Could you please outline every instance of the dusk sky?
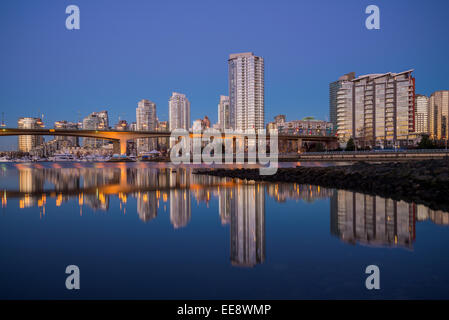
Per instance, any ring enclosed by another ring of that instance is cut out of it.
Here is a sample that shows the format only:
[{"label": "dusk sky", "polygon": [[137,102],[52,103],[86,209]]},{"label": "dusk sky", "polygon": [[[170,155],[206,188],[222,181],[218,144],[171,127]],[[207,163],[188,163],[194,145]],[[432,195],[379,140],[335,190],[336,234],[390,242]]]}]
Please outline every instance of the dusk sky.
[{"label": "dusk sky", "polygon": [[[168,120],[168,99],[173,91],[185,93],[191,101],[191,121],[208,115],[214,124],[217,119],[217,106],[220,94],[228,95],[227,61],[229,54],[251,51],[265,59],[265,122],[271,121],[276,114],[287,114],[287,121],[308,116],[329,120],[328,84],[347,72],[355,71],[357,75],[369,73],[396,72],[415,69],[416,93],[428,95],[437,90],[449,89],[449,0],[374,0],[316,1],[290,0],[165,1],[80,0],[62,1],[1,0],[0,5],[0,32],[2,44],[0,54],[0,111],[4,113],[7,127],[17,127],[17,118],[25,116],[34,117],[43,114],[46,127],[53,127],[53,121],[60,120],[78,121],[93,111],[108,110],[111,126],[120,118],[135,122],[135,110],[140,99],[148,99],[156,103],[159,120]],[[365,25],[365,9],[370,3],[380,7],[380,30],[366,30]],[[71,4],[79,5],[81,16],[80,30],[67,30],[65,8]],[[17,137],[0,139],[0,149],[16,149]]]}]

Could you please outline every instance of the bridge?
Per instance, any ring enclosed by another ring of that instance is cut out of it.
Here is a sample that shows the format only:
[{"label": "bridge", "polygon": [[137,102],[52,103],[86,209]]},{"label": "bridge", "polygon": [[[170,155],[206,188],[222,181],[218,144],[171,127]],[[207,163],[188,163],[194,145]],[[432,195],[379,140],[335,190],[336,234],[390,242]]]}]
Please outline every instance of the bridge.
[{"label": "bridge", "polygon": [[[0,136],[38,135],[43,136],[64,136],[79,137],[103,139],[113,141],[114,149],[116,153],[126,154],[127,141],[142,138],[150,138],[171,137],[171,131],[133,131],[111,130],[78,130],[56,129],[32,129],[10,128],[2,128],[0,131]],[[325,144],[327,148],[337,147],[337,137],[333,136],[303,135],[294,135],[278,134],[278,138],[280,149],[285,149],[285,152],[296,147],[299,151],[303,142],[312,142]],[[223,133],[223,138],[233,138],[233,140],[248,136],[250,134],[240,133]],[[196,137],[196,134],[190,132],[190,137]]]}]

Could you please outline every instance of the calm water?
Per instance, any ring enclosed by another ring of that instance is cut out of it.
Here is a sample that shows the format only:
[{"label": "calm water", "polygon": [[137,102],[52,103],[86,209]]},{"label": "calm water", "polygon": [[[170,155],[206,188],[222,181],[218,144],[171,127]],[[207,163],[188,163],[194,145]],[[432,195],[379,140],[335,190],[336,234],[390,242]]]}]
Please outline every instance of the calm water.
[{"label": "calm water", "polygon": [[[423,206],[350,192],[306,185],[246,183],[242,181],[193,175],[190,168],[176,168],[154,163],[108,164],[62,164],[0,164],[0,188],[2,203],[0,218],[0,298],[178,298],[182,299],[233,298],[325,299],[332,298],[449,298],[449,213],[431,210]],[[81,275],[81,289],[68,291],[65,287],[65,267],[72,264],[79,266]],[[381,290],[365,289],[365,267],[372,264],[379,265]]]}]

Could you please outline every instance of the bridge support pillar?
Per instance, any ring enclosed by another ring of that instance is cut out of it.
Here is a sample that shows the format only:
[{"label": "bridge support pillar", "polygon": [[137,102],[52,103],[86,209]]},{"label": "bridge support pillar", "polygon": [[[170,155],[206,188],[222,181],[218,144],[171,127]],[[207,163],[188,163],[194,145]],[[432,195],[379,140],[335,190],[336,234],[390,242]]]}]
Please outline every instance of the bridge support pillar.
[{"label": "bridge support pillar", "polygon": [[127,140],[125,139],[119,139],[121,140],[117,140],[113,141],[113,153],[116,154],[126,155],[127,153]]},{"label": "bridge support pillar", "polygon": [[120,152],[120,141],[115,141],[114,139],[113,144],[113,153],[115,154],[119,154]]},{"label": "bridge support pillar", "polygon": [[301,147],[302,149],[302,139],[297,139],[296,143],[297,145],[297,153],[301,153],[302,152]]},{"label": "bridge support pillar", "polygon": [[120,139],[120,154],[122,155],[126,155],[127,153],[127,140],[125,139]]}]

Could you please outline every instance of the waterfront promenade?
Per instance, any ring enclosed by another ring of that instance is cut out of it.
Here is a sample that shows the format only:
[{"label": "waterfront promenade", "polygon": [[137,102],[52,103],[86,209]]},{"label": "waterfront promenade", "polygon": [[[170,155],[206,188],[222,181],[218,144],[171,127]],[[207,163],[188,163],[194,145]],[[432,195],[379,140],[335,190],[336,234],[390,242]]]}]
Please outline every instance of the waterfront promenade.
[{"label": "waterfront promenade", "polygon": [[[346,151],[324,152],[315,152],[303,153],[297,156],[299,161],[355,161],[393,162],[402,161],[419,160],[444,159],[449,157],[449,151],[446,149],[430,149],[428,150],[396,150],[356,151]],[[284,157],[288,159],[288,156]]]}]

